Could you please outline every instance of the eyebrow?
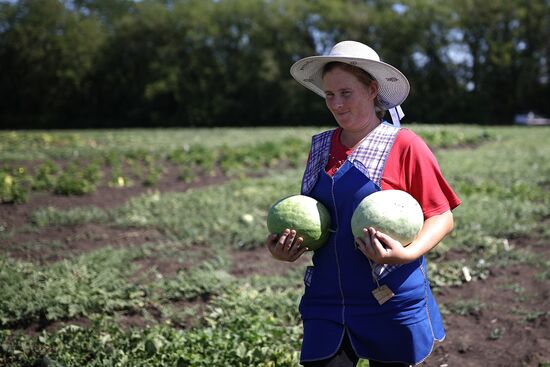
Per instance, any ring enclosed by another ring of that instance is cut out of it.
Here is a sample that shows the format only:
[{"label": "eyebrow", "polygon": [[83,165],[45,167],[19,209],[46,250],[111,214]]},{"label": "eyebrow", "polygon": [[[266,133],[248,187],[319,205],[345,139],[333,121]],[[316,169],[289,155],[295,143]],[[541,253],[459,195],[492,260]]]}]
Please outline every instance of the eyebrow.
[{"label": "eyebrow", "polygon": [[[348,90],[352,90],[352,88],[348,87],[343,87],[345,88],[341,88],[337,90],[337,92],[348,91]],[[329,90],[324,90],[325,93],[334,93],[333,91]]]}]

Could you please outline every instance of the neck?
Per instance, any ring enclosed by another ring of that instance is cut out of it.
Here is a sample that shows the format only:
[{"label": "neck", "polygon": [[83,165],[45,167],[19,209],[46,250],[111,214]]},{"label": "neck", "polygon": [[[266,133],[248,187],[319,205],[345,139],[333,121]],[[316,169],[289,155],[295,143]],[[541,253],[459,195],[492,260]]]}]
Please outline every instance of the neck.
[{"label": "neck", "polygon": [[363,141],[363,139],[379,125],[382,121],[378,120],[367,124],[361,129],[355,130],[343,129],[340,138],[341,143],[345,146],[351,149],[355,148],[359,144]]}]

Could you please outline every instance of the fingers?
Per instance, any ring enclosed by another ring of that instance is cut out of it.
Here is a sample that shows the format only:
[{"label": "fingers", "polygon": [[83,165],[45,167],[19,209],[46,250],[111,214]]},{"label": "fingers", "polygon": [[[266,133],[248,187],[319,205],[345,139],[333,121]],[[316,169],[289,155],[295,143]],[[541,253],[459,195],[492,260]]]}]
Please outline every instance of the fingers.
[{"label": "fingers", "polygon": [[289,251],[292,249],[294,242],[296,238],[296,231],[294,230],[292,230],[289,232],[288,233],[286,229],[284,233],[284,234],[280,237],[285,239],[284,240],[283,245],[286,250]]},{"label": "fingers", "polygon": [[372,248],[372,243],[371,245],[372,239],[369,231],[366,227],[363,230],[363,237],[356,237],[356,242],[357,248],[363,252],[370,251],[368,250]]},{"label": "fingers", "polygon": [[285,229],[280,236],[276,234],[269,235],[267,241],[267,246],[274,258],[285,261],[294,261],[309,249],[302,247],[303,239],[302,237],[297,237],[297,234],[295,230]]},{"label": "fingers", "polygon": [[371,242],[374,250],[376,254],[382,257],[386,254],[386,250],[385,243],[384,244],[380,241],[382,233],[378,231],[373,228],[369,228],[369,230],[371,237]]},{"label": "fingers", "polygon": [[306,248],[301,246],[303,242],[303,238],[301,237],[294,237],[293,242],[290,246],[289,249],[289,254],[293,255],[297,253]]},{"label": "fingers", "polygon": [[[297,249],[295,254],[291,256],[290,260],[288,261],[294,261],[298,259],[300,257],[306,252],[308,251],[308,249],[307,247],[295,246],[296,250]],[[301,239],[301,238],[302,237],[298,238]]]},{"label": "fingers", "polygon": [[384,247],[380,241],[377,236],[377,232],[374,228],[370,227],[363,229],[363,237],[357,237],[356,240],[357,248],[366,256],[370,259],[378,263],[379,263],[383,260],[383,256],[385,252]]},{"label": "fingers", "polygon": [[395,247],[395,241],[393,238],[386,234],[382,232],[378,231],[376,231],[376,239],[377,237],[379,243],[384,247],[382,248],[387,248],[391,249]]},{"label": "fingers", "polygon": [[375,228],[365,228],[363,231],[363,237],[356,238],[356,242],[357,248],[368,258],[378,264],[400,264],[409,262],[415,258],[411,253],[407,253],[406,249],[397,241],[390,236],[374,229]]},{"label": "fingers", "polygon": [[280,252],[284,252],[289,250],[292,246],[293,241],[296,234],[295,231],[292,231],[288,229],[285,229],[279,237],[277,242],[276,243],[276,250]]}]

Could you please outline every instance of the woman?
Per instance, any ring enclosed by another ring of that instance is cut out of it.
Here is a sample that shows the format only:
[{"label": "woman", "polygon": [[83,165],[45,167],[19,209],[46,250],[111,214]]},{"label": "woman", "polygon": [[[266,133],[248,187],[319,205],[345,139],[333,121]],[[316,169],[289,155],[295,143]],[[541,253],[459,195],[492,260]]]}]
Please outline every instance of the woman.
[{"label": "woman", "polygon": [[[400,105],[408,95],[409,83],[403,74],[393,66],[382,62],[374,50],[359,42],[345,41],[335,45],[328,56],[315,56],[302,59],[292,66],[291,73],[296,80],[324,98],[339,127],[314,136],[302,184],[302,193],[323,202],[331,214],[333,228],[326,244],[313,254],[313,266],[308,267],[304,278],[305,292],[299,305],[304,327],[301,362],[305,366],[356,366],[359,358],[368,359],[371,366],[407,366],[420,363],[431,353],[435,341],[441,341],[445,336],[441,317],[428,283],[424,255],[438,244],[453,228],[452,210],[461,203],[445,180],[432,153],[424,142],[411,131],[387,124],[382,117],[391,108],[395,126],[399,123]],[[372,228],[365,228],[363,238],[353,238],[350,222],[354,210],[363,198],[375,191],[396,189],[408,192],[421,204],[425,219],[423,227],[415,240],[406,247],[387,235]],[[272,255],[281,261],[295,261],[308,249],[301,246],[302,240],[299,233],[287,229],[281,234],[270,234],[265,242]]]}]

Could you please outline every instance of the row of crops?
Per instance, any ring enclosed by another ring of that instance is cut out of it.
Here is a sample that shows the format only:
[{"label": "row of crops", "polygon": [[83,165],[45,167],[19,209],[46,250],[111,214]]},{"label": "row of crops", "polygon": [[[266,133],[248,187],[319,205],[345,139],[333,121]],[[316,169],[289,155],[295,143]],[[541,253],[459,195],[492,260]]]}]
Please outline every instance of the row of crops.
[{"label": "row of crops", "polygon": [[[274,133],[285,139],[277,141],[267,141],[260,135],[259,143],[235,145],[224,138],[220,139],[209,139],[211,145],[196,143],[167,144],[162,138],[155,142],[138,142],[125,132],[118,136],[109,132],[110,139],[101,139],[100,133],[59,133],[55,134],[43,132],[25,133],[0,133],[0,149],[2,153],[0,169],[0,203],[27,203],[31,192],[50,191],[60,195],[83,195],[93,192],[100,186],[106,186],[122,188],[136,185],[154,187],[164,176],[168,168],[177,170],[177,180],[185,182],[194,182],[205,176],[223,175],[232,177],[250,175],[283,164],[288,168],[302,166],[308,147],[307,132],[301,131],[301,137],[279,132]],[[474,144],[489,138],[487,131],[454,132],[440,130],[423,130],[422,135],[433,147],[443,147],[460,144]],[[237,130],[232,135],[238,137],[237,133],[250,136],[255,134]],[[172,141],[180,141],[176,135]],[[138,131],[139,136],[147,135]],[[261,133],[267,134],[266,128]]]},{"label": "row of crops", "polygon": [[28,167],[24,164],[5,164],[0,170],[0,202],[9,203],[22,203],[27,202],[32,191],[50,191],[62,195],[82,195],[94,192],[101,185],[120,188],[138,185],[153,187],[162,179],[167,167],[177,169],[177,179],[184,182],[194,182],[205,176],[214,176],[218,174],[231,177],[252,174],[283,163],[291,167],[297,167],[303,160],[300,156],[307,147],[306,143],[297,139],[289,139],[281,146],[268,142],[252,146],[232,147],[225,147],[210,149],[197,145],[178,148],[165,154],[153,153],[143,149],[121,152],[110,151],[96,154],[88,159],[74,159],[67,162],[56,162],[50,159],[40,163],[33,162],[35,167]]},{"label": "row of crops", "polygon": [[[232,273],[238,253],[263,246],[266,210],[276,199],[298,191],[310,131],[297,129],[292,136],[279,135],[276,131],[266,132],[264,141],[235,144],[210,142],[203,156],[213,156],[207,163],[190,158],[193,144],[187,149],[151,143],[151,148],[146,152],[160,171],[177,161],[176,155],[197,170],[199,177],[212,171],[234,177],[224,184],[178,192],[161,192],[152,184],[149,191],[117,206],[106,209],[90,206],[57,209],[52,207],[38,208],[32,212],[26,230],[40,231],[46,228],[91,225],[131,230],[154,229],[165,235],[161,242],[142,242],[124,248],[106,247],[43,264],[19,260],[9,256],[9,249],[0,249],[0,365],[19,366],[297,366],[301,329],[297,306],[300,295],[303,268],[289,264],[286,273],[277,275],[249,274],[240,277]],[[435,150],[442,169],[464,203],[455,212],[456,230],[430,254],[429,269],[434,290],[466,283],[462,269],[468,268],[473,281],[491,276],[491,269],[518,264],[528,264],[537,270],[535,278],[543,284],[550,279],[550,262],[516,241],[528,238],[533,246],[543,246],[550,238],[547,222],[550,215],[550,170],[547,130],[414,126]],[[97,146],[83,157],[62,156],[89,141],[82,137],[51,150],[57,139],[63,141],[65,135],[51,134],[49,146],[40,148],[42,132],[28,134],[18,133],[11,138],[22,140],[4,161],[3,176],[26,182],[27,200],[32,200],[32,182],[38,180],[38,168],[49,160],[60,166],[86,167],[80,162],[97,160],[104,183],[111,181],[103,175],[116,170],[106,157],[115,154],[123,172],[130,172],[133,160],[143,167],[144,156],[133,156],[134,146]],[[25,149],[33,139],[38,141],[39,160],[22,159]],[[542,304],[539,309],[521,310],[531,318],[545,317],[546,311]],[[238,155],[232,170],[224,171],[224,156]],[[0,232],[0,240],[9,241],[19,229],[9,228]],[[445,313],[462,312],[463,305],[442,305]],[[56,182],[70,170],[60,169],[51,182]],[[29,326],[44,325],[41,332],[29,332]],[[28,177],[24,180],[13,172],[22,168]],[[144,183],[136,175],[131,177],[136,185]],[[57,244],[59,253],[67,251],[63,244]],[[178,271],[166,272],[167,264]],[[53,186],[39,190],[58,191]]]}]

